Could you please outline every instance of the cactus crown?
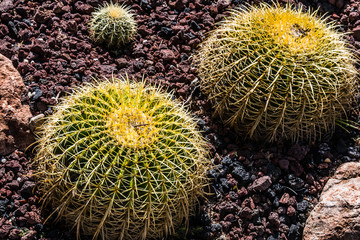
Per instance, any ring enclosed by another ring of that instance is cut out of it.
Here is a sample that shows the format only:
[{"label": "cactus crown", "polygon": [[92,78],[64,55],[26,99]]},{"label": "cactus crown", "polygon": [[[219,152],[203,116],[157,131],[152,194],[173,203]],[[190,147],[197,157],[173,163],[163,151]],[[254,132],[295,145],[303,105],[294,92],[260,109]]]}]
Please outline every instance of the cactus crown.
[{"label": "cactus crown", "polygon": [[278,45],[282,45],[289,48],[290,51],[294,53],[305,52],[315,49],[318,43],[318,39],[323,37],[326,33],[323,24],[310,16],[299,12],[295,12],[289,8],[281,9],[281,10],[274,8],[270,8],[266,9],[261,9],[257,12],[254,13],[254,24],[261,24],[260,21],[263,21],[264,32],[269,36],[273,38]]},{"label": "cactus crown", "polygon": [[131,41],[135,37],[137,29],[137,25],[135,19],[134,21],[134,16],[129,7],[115,3],[107,3],[92,14],[92,17],[89,24],[90,34],[91,38],[98,44],[104,44],[108,47],[119,47]]},{"label": "cactus crown", "polygon": [[161,93],[158,87],[148,87],[143,83],[132,83],[128,81],[117,80],[84,87],[78,90],[55,108],[55,113],[44,124],[35,161],[36,175],[39,181],[39,188],[44,194],[44,203],[52,205],[59,218],[73,226],[77,233],[103,239],[150,239],[171,233],[176,226],[188,218],[202,193],[202,188],[206,185],[207,149],[204,139],[196,129],[196,124],[184,107],[173,101],[171,94]]},{"label": "cactus crown", "polygon": [[215,112],[228,124],[233,127],[239,132],[255,139],[272,141],[280,137],[296,141],[300,139],[311,141],[321,137],[324,131],[332,133],[335,125],[335,120],[343,115],[350,107],[356,87],[357,71],[354,65],[356,59],[343,40],[343,34],[335,32],[335,24],[327,24],[325,19],[315,17],[316,13],[304,12],[300,9],[295,10],[288,4],[284,9],[278,5],[273,6],[262,4],[258,7],[250,6],[233,10],[231,16],[220,24],[219,28],[214,30],[205,41],[195,57],[201,81],[202,90],[215,105]]},{"label": "cactus crown", "polygon": [[145,115],[144,112],[136,108],[124,106],[114,110],[109,116],[108,125],[111,134],[121,145],[132,148],[140,148],[152,143],[155,139],[158,130],[152,117]]},{"label": "cactus crown", "polygon": [[108,12],[108,15],[112,18],[119,18],[125,15],[126,13],[125,9],[121,7],[112,5],[110,5],[106,8],[108,9],[103,11]]}]

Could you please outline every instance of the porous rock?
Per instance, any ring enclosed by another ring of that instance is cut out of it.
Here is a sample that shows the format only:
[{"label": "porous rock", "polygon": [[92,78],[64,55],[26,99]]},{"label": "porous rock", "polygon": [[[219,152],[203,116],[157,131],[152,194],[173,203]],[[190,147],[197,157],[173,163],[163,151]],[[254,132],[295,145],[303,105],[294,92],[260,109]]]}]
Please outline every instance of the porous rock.
[{"label": "porous rock", "polygon": [[307,220],[303,236],[303,240],[316,240],[337,239],[341,240],[360,239],[360,162],[350,162],[342,165],[338,168],[335,174],[326,184],[320,197],[319,202],[313,210]]},{"label": "porous rock", "polygon": [[33,142],[33,136],[28,127],[29,120],[32,116],[29,106],[21,103],[21,95],[25,88],[23,81],[18,71],[14,67],[9,59],[0,54],[0,155],[8,155],[16,149],[25,150],[27,146]]},{"label": "porous rock", "polygon": [[268,176],[264,176],[255,180],[249,187],[250,190],[263,191],[270,187],[272,183],[271,178]]},{"label": "porous rock", "polygon": [[0,1],[0,13],[3,12],[5,13],[6,12],[10,9],[13,8],[14,5],[13,0],[2,0],[4,1]]}]

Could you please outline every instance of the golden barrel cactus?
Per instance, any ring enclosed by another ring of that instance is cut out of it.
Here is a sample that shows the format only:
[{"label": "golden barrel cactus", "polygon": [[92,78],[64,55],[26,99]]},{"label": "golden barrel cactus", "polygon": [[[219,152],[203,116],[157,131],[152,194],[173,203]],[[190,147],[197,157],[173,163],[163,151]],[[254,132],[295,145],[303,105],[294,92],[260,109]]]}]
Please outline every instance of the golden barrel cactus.
[{"label": "golden barrel cactus", "polygon": [[115,3],[109,3],[111,4],[106,4],[93,12],[89,24],[90,36],[96,44],[103,44],[110,48],[113,47],[119,47],[123,45],[128,43],[135,38],[137,31],[137,24],[134,18],[134,14],[132,12],[129,7]]},{"label": "golden barrel cactus", "polygon": [[207,152],[207,145],[199,131],[196,130],[196,123],[183,106],[173,100],[171,94],[161,92],[159,88],[147,86],[143,83],[133,83],[121,80],[114,80],[87,86],[82,88],[63,100],[62,104],[55,107],[55,112],[43,125],[34,166],[39,190],[44,194],[43,203],[51,206],[58,220],[63,220],[77,232],[78,237],[89,236],[93,239],[146,239],[159,238],[173,232],[175,227],[187,221],[189,216],[195,212],[194,207],[202,193],[202,189],[207,183],[206,170],[208,165]]},{"label": "golden barrel cactus", "polygon": [[350,108],[356,88],[357,71],[354,66],[355,57],[344,41],[344,34],[336,32],[334,23],[327,23],[327,18],[316,18],[316,13],[304,12],[300,9],[294,9],[290,4],[285,7],[262,4],[258,7],[250,6],[233,10],[230,17],[222,22],[219,27],[211,32],[209,36],[202,44],[195,58],[201,80],[201,86],[202,90],[212,102],[216,113],[230,126],[245,136],[258,140],[273,141],[280,138],[288,139],[293,141],[302,140],[312,141],[320,138],[325,132],[332,133],[334,129],[336,119],[345,115]]}]

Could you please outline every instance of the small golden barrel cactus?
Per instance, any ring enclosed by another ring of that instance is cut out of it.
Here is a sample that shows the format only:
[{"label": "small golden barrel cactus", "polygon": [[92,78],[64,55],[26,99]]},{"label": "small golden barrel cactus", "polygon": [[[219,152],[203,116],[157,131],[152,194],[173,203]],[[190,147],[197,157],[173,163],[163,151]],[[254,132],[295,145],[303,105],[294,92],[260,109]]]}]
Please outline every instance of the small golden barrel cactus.
[{"label": "small golden barrel cactus", "polygon": [[200,132],[196,130],[196,123],[184,107],[173,100],[171,94],[161,92],[159,88],[147,86],[143,83],[131,83],[127,80],[116,80],[88,86],[78,90],[72,95],[63,100],[63,103],[55,107],[55,112],[43,125],[34,167],[39,189],[44,194],[43,201],[45,205],[49,204],[57,215],[57,220],[63,220],[77,232],[78,238],[89,235],[93,239],[148,239],[159,238],[173,232],[175,227],[187,221],[189,216],[195,212],[194,207],[202,193],[202,188],[207,184],[206,171],[208,166],[207,153],[207,146]]},{"label": "small golden barrel cactus", "polygon": [[295,10],[289,5],[283,8],[278,5],[272,6],[265,4],[256,7],[250,6],[240,9],[233,10],[231,16],[222,22],[219,27],[212,32],[202,45],[195,57],[201,82],[202,90],[214,104],[216,113],[229,125],[233,127],[240,133],[258,140],[273,141],[280,138],[288,139],[294,141],[319,139],[326,132],[333,133],[336,119],[343,116],[349,109],[356,89],[357,70],[354,66],[355,58],[343,40],[344,34],[336,32],[334,23],[326,23],[327,19],[315,17],[316,13],[304,12],[300,9]]},{"label": "small golden barrel cactus", "polygon": [[111,4],[106,4],[98,9],[93,13],[89,24],[90,36],[95,43],[107,45],[105,46],[109,47],[119,47],[130,42],[135,36],[137,32],[137,25],[134,16],[129,7],[124,6],[117,3],[109,3]]}]

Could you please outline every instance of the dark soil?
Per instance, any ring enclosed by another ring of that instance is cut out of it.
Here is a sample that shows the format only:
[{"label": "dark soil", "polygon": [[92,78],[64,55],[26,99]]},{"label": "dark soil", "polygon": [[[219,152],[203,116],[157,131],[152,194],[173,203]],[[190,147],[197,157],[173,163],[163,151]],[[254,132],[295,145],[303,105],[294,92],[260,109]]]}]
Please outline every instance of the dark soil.
[{"label": "dark soil", "polygon": [[[293,240],[300,239],[307,215],[316,203],[324,185],[337,166],[344,162],[355,161],[360,158],[360,147],[355,144],[355,133],[347,133],[339,128],[333,137],[312,144],[302,143],[294,145],[279,141],[270,145],[242,141],[235,136],[232,130],[224,127],[222,123],[213,117],[210,105],[201,94],[195,69],[190,58],[206,35],[226,14],[227,10],[248,2],[243,0],[176,0],[172,1],[156,0],[129,0],[125,2],[134,10],[139,27],[138,35],[132,43],[120,50],[107,49],[93,44],[89,37],[87,23],[92,12],[103,1],[93,0],[78,1],[74,0],[42,1],[38,0],[3,0],[0,4],[0,53],[10,58],[22,76],[27,88],[22,100],[30,105],[33,114],[52,114],[52,107],[74,87],[97,78],[119,76],[126,73],[139,79],[145,78],[152,83],[157,83],[174,91],[179,99],[187,104],[198,119],[198,125],[211,144],[212,158],[215,167],[207,173],[214,180],[209,188],[210,195],[200,208],[198,216],[192,219],[186,239],[284,239]],[[43,226],[46,211],[40,214],[39,195],[35,189],[29,166],[33,153],[15,151],[12,155],[0,157],[0,239],[19,239],[23,240],[40,239],[72,239],[72,235],[60,224]],[[357,52],[360,48],[360,3],[355,0],[348,1],[340,0],[290,1],[306,10],[319,8],[319,14],[326,14],[339,23],[339,31],[348,32],[347,41]],[[181,227],[172,239],[185,239],[185,231]],[[249,1],[255,4],[261,1]]]}]

